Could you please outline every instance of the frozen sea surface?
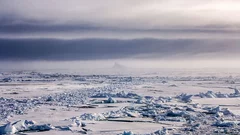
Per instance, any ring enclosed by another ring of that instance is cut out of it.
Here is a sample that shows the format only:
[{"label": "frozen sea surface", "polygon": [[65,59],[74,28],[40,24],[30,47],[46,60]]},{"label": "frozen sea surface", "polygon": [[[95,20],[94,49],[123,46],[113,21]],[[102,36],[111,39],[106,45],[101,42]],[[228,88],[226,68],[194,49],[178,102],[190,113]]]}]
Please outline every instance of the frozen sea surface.
[{"label": "frozen sea surface", "polygon": [[[127,69],[121,70],[111,69],[107,70],[101,69],[96,70],[78,70],[74,71],[62,70],[57,71],[53,70],[16,71],[4,70],[0,71],[0,134],[3,134],[10,129],[16,129],[13,133],[34,134],[110,134],[157,134],[240,134],[240,96],[238,88],[240,88],[240,75],[236,69],[229,70],[225,69],[148,69],[140,70]],[[25,124],[23,129],[18,122],[20,120],[36,121],[32,124]],[[47,129],[50,124],[49,129],[41,133],[39,129]]]}]

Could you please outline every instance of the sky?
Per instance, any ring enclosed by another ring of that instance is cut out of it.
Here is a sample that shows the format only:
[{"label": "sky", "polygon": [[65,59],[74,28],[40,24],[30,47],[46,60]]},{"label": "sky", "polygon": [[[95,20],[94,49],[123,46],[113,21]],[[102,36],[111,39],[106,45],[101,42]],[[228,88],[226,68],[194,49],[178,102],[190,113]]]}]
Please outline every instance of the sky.
[{"label": "sky", "polygon": [[236,0],[135,0],[56,0],[0,0],[0,61],[36,61],[40,60],[47,61],[71,61],[82,60],[86,61],[93,60],[117,60],[121,59],[130,60],[159,60],[163,61],[184,60],[214,60],[231,61],[239,59],[240,44],[240,1]]}]

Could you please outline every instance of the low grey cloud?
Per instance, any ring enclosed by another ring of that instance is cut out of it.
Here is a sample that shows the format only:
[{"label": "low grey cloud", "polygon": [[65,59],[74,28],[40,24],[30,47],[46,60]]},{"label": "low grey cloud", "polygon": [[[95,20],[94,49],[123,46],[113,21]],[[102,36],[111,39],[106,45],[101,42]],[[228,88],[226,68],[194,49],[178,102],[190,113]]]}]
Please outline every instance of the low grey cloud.
[{"label": "low grey cloud", "polygon": [[227,57],[232,58],[238,56],[238,49],[240,51],[239,40],[191,40],[173,40],[145,39],[124,40],[114,39],[93,39],[71,40],[47,39],[17,39],[13,40],[1,39],[0,42],[0,60],[92,60],[115,59],[124,59],[128,58],[139,59],[182,59],[206,59],[206,58],[202,57],[202,54],[208,54],[205,56],[211,56],[211,58],[208,57],[207,59],[225,58]]}]

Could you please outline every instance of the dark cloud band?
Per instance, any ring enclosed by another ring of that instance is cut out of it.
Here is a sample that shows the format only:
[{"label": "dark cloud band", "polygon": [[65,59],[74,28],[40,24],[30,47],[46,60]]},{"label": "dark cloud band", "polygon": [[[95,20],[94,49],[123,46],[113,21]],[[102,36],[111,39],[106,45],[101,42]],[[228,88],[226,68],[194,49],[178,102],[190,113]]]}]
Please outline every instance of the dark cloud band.
[{"label": "dark cloud band", "polygon": [[238,44],[239,40],[176,40],[169,40],[147,39],[122,40],[114,39],[93,39],[71,40],[45,39],[13,39],[9,40],[5,39],[0,39],[0,60],[89,60],[112,59],[132,58],[139,59],[146,59],[150,58],[159,59],[167,59],[171,58],[178,59],[189,59],[193,58],[198,55],[209,53],[214,54],[214,57],[222,57],[227,54],[227,55],[236,56],[240,48]]}]

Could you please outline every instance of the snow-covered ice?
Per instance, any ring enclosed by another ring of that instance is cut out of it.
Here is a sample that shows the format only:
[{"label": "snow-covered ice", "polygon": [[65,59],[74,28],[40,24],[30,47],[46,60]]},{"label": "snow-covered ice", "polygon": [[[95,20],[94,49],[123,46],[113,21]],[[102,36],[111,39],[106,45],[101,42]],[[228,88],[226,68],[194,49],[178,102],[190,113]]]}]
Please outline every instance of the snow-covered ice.
[{"label": "snow-covered ice", "polygon": [[68,73],[48,73],[27,71],[13,72],[10,71],[6,72],[2,72],[0,78],[0,134],[12,134],[16,133],[39,134],[112,134],[133,135],[131,134],[151,135],[184,134],[240,134],[240,107],[239,105],[240,93],[238,89],[240,81],[240,76],[207,76],[198,76],[198,74],[192,76],[180,74],[160,76],[155,74],[123,75],[84,75]]}]

